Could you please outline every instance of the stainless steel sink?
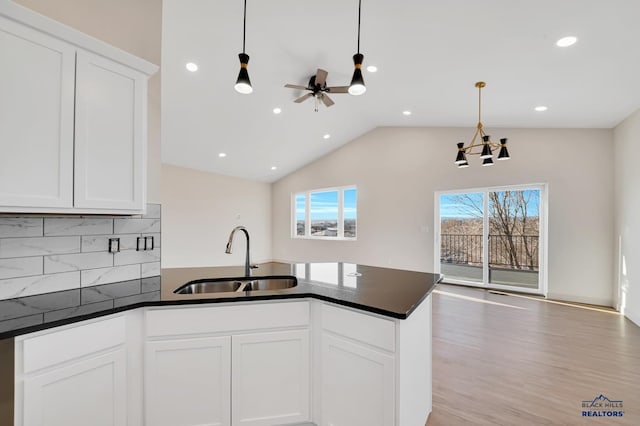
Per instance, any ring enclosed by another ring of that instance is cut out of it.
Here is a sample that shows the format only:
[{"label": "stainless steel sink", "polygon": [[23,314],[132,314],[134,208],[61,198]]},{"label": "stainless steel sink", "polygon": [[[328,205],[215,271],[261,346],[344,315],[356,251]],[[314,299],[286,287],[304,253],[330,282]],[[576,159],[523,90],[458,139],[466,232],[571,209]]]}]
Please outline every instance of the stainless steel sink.
[{"label": "stainless steel sink", "polygon": [[189,282],[175,290],[174,293],[179,294],[223,293],[264,291],[288,289],[297,286],[297,281],[296,277],[290,276],[267,276],[265,277],[255,277],[223,278],[201,279]]}]

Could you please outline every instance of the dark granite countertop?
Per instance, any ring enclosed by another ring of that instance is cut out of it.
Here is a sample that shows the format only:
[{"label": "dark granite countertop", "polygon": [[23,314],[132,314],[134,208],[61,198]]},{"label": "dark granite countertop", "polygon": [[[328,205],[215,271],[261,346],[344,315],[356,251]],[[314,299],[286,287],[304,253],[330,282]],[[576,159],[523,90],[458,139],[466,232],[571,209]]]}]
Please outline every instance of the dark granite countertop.
[{"label": "dark granite countertop", "polygon": [[175,289],[192,280],[206,278],[243,277],[243,267],[219,267],[163,269],[160,276],[0,301],[0,339],[6,338],[145,306],[215,303],[239,301],[284,299],[293,298],[314,298],[387,316],[393,318],[406,319],[417,306],[430,294],[436,283],[441,280],[442,275],[345,263],[306,263],[290,264],[273,262],[262,264],[252,271],[253,276],[290,275],[297,277],[298,285],[290,289],[233,293],[187,294],[181,295],[173,293]]}]

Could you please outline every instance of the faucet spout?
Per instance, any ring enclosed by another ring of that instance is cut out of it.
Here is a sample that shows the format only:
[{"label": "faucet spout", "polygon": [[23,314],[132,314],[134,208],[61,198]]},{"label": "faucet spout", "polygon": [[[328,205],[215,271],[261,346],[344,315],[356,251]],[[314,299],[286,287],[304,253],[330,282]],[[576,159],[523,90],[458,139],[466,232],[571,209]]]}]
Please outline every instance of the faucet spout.
[{"label": "faucet spout", "polygon": [[243,226],[236,226],[231,232],[227,243],[225,253],[230,254],[232,253],[232,245],[234,236],[237,231],[241,231],[245,234],[246,238],[246,247],[245,266],[244,271],[245,269],[245,276],[247,277],[251,276],[251,272],[250,251],[250,237],[247,229]]}]

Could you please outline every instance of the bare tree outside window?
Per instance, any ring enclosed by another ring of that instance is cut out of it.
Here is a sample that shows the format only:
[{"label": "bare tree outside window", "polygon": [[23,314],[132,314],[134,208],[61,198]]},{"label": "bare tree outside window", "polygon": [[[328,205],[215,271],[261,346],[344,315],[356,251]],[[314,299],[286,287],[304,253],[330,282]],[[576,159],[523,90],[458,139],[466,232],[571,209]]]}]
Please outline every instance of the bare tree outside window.
[{"label": "bare tree outside window", "polygon": [[535,189],[511,190],[447,194],[440,196],[441,208],[441,264],[451,271],[463,271],[460,267],[456,269],[447,265],[465,265],[468,277],[479,281],[483,280],[478,272],[473,273],[471,267],[480,268],[484,263],[484,242],[483,238],[485,195],[487,199],[488,239],[488,255],[489,281],[496,279],[515,280],[516,285],[518,280],[516,271],[536,272],[535,276],[529,274],[528,280],[537,279],[539,252],[540,218],[540,190]]}]

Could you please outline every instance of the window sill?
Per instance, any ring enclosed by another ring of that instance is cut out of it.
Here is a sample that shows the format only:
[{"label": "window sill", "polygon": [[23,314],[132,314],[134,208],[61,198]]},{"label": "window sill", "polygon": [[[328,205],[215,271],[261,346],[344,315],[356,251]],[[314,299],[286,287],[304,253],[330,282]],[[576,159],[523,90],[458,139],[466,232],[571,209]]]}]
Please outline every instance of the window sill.
[{"label": "window sill", "polygon": [[316,236],[292,236],[291,238],[294,240],[317,240],[338,241],[357,241],[357,237],[352,238],[348,237],[336,237]]}]

